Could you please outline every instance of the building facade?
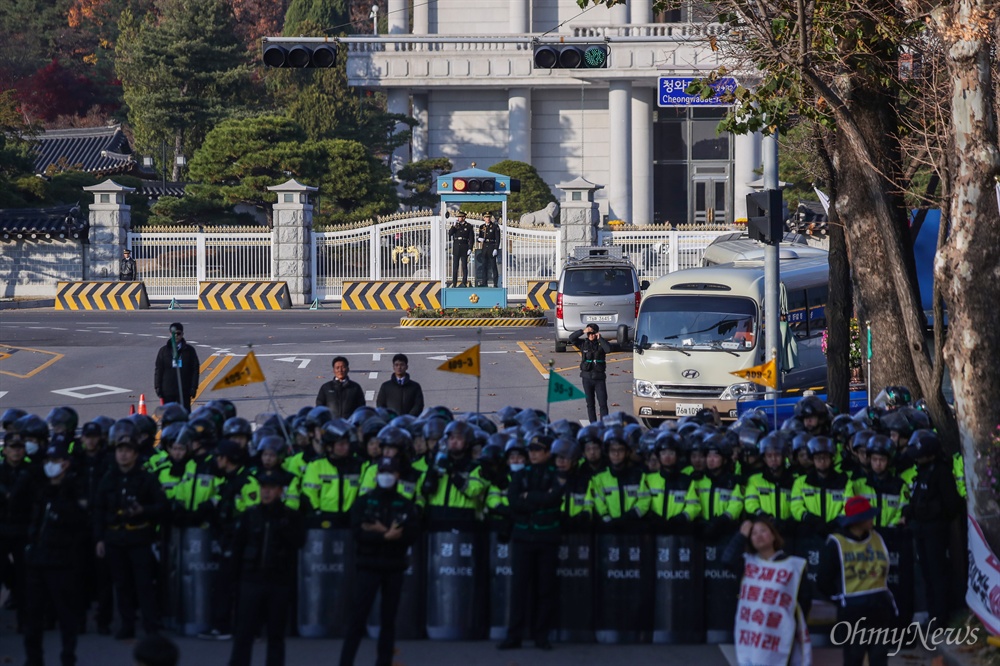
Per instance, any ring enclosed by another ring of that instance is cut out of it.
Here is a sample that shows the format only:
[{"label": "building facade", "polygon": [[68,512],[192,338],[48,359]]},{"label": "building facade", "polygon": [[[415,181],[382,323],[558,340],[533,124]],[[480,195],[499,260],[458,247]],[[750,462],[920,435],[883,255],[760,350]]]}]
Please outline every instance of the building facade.
[{"label": "building facade", "polygon": [[[389,111],[412,115],[417,121],[410,147],[394,156],[395,165],[431,157],[448,157],[457,170],[476,162],[482,169],[507,158],[531,163],[550,186],[579,177],[604,185],[597,198],[603,216],[634,224],[728,222],[745,217],[745,197],[760,168],[760,137],[718,133],[717,126],[726,109],[709,107],[659,107],[656,100],[659,76],[701,77],[724,63],[717,43],[725,38],[725,26],[701,20],[692,6],[653,18],[650,0],[633,0],[610,9],[602,5],[583,10],[572,0],[388,0],[389,35],[345,38],[349,85],[387,91]],[[611,38],[607,69],[534,69],[531,37],[585,37],[597,43]]]}]

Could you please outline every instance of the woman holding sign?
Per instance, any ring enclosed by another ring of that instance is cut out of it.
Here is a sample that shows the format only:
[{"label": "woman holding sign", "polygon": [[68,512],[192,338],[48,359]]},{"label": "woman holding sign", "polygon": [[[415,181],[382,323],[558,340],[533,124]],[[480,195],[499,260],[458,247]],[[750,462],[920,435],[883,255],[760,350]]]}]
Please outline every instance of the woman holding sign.
[{"label": "woman holding sign", "polygon": [[743,574],[734,630],[737,663],[741,665],[805,665],[811,663],[811,648],[806,621],[811,604],[811,586],[806,575],[807,562],[802,558],[787,555],[782,551],[783,539],[768,516],[759,516],[751,520],[744,521],[723,554],[723,563]]}]

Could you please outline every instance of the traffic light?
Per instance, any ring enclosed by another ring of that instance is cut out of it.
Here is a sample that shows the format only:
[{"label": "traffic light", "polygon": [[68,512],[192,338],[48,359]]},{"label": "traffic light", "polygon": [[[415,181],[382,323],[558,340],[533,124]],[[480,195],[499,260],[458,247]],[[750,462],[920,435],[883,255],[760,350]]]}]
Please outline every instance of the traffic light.
[{"label": "traffic light", "polygon": [[538,69],[581,69],[608,68],[609,48],[606,44],[573,44],[571,45],[535,45],[534,50],[534,67]]},{"label": "traffic light", "polygon": [[[501,193],[520,192],[520,182],[518,179],[506,178],[499,179],[491,177],[482,178],[478,177],[473,178],[459,177],[454,177],[451,183],[451,191],[454,193]],[[447,183],[443,186],[447,188]]]},{"label": "traffic light", "polygon": [[776,189],[770,189],[759,192],[753,192],[746,195],[746,201],[748,225],[748,231],[750,238],[771,245],[777,245],[782,240],[784,228],[781,191]]},{"label": "traffic light", "polygon": [[330,68],[336,64],[337,52],[337,44],[333,42],[318,40],[314,43],[306,40],[294,41],[269,42],[268,38],[264,38],[264,42],[262,58],[265,66],[283,68]]}]

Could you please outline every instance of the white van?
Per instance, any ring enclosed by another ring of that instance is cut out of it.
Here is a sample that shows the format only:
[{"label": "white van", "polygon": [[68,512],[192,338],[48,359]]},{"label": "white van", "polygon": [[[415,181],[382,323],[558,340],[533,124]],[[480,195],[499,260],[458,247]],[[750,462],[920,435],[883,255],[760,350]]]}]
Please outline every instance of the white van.
[{"label": "white van", "polygon": [[[635,326],[633,412],[651,427],[664,419],[696,414],[701,409],[715,407],[724,419],[735,419],[738,399],[762,397],[762,388],[729,373],[766,362],[764,339],[764,270],[763,261],[741,261],[723,265],[676,271],[655,281],[645,293]],[[828,257],[782,259],[780,269],[786,307],[781,314],[788,325],[787,335],[795,338],[785,348],[796,348],[791,369],[783,373],[782,389],[823,387],[826,380],[826,359],[820,346],[826,325],[825,308],[828,291]]]}]

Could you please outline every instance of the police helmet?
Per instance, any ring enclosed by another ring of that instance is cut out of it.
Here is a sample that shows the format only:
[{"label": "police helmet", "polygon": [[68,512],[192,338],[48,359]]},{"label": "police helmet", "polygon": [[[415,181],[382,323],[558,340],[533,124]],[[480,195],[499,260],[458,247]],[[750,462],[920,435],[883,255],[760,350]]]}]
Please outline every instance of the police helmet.
[{"label": "police helmet", "polygon": [[107,439],[110,433],[110,429],[114,423],[114,419],[107,416],[101,415],[92,420],[102,428],[103,438]]},{"label": "police helmet", "polygon": [[624,411],[618,411],[609,414],[601,419],[605,425],[617,425],[626,426],[630,424],[638,424],[638,419]]},{"label": "police helmet", "polygon": [[325,406],[316,406],[309,411],[305,417],[303,425],[310,430],[323,426],[333,418],[332,412]]},{"label": "police helmet", "polygon": [[233,402],[227,399],[214,399],[209,402],[208,405],[218,410],[223,415],[223,423],[228,420],[237,416],[237,408]]},{"label": "police helmet", "polygon": [[623,428],[619,425],[613,425],[606,428],[601,439],[606,451],[614,444],[619,444],[627,449],[629,448],[629,443]]},{"label": "police helmet", "polygon": [[580,457],[580,448],[576,441],[568,437],[561,435],[552,443],[551,454],[555,457],[562,457],[568,459],[573,463],[577,463]]},{"label": "police helmet", "polygon": [[817,396],[806,396],[796,403],[794,410],[794,416],[803,422],[806,417],[819,417],[821,422],[830,422],[830,414],[828,406]]},{"label": "police helmet", "polygon": [[907,455],[914,459],[936,456],[941,452],[942,446],[938,435],[930,430],[922,429],[914,432],[909,439],[907,446]]},{"label": "police helmet", "polygon": [[73,408],[64,406],[53,408],[47,416],[46,420],[50,428],[53,433],[65,433],[72,437],[75,433],[79,422],[79,418],[77,412]]},{"label": "police helmet", "polygon": [[911,423],[903,409],[899,409],[888,412],[880,418],[880,429],[884,432],[889,433],[894,431],[898,433],[901,440],[908,440],[912,433],[916,430]]},{"label": "police helmet", "polygon": [[207,419],[196,418],[185,423],[183,428],[179,436],[189,447],[194,444],[202,444],[207,448],[217,440],[212,423]]},{"label": "police helmet", "polygon": [[835,448],[833,440],[831,438],[823,436],[814,436],[809,439],[807,446],[810,456],[813,457],[818,454],[825,453],[832,456]]},{"label": "police helmet", "polygon": [[251,440],[250,446],[254,451],[259,451],[263,440],[267,437],[275,436],[280,437],[284,440],[281,431],[272,428],[268,426],[261,426],[254,430]]},{"label": "police helmet", "polygon": [[389,421],[387,425],[398,427],[411,431],[412,424],[417,421],[417,417],[409,414],[401,414]]},{"label": "police helmet", "polygon": [[[160,435],[160,447],[165,450],[172,446],[179,438],[185,426],[183,423],[171,423],[162,429]],[[182,441],[185,445],[187,443]]]},{"label": "police helmet", "polygon": [[882,455],[891,459],[895,452],[895,447],[890,437],[882,434],[875,434],[873,433],[866,442],[865,447],[869,456],[874,455]]},{"label": "police helmet", "polygon": [[590,424],[586,426],[583,426],[577,434],[576,439],[579,444],[583,446],[590,442],[602,443],[602,429],[596,424]]},{"label": "police helmet", "polygon": [[808,450],[808,444],[812,437],[804,432],[795,434],[792,438],[791,443],[792,454],[793,456],[797,455],[799,451],[804,449]]},{"label": "police helmet", "polygon": [[223,436],[228,438],[234,436],[244,436],[248,438],[252,437],[253,431],[252,427],[249,421],[239,416],[228,419],[223,426]]},{"label": "police helmet", "polygon": [[[879,397],[876,398],[876,403],[884,406],[890,409],[896,409],[902,407],[911,405],[913,401],[912,395],[910,391],[906,386],[895,385],[885,387]],[[878,399],[884,393],[884,398],[880,403]]]},{"label": "police helmet", "polygon": [[159,417],[161,428],[172,423],[185,422],[189,421],[189,412],[181,403],[172,402],[164,405],[156,410]]},{"label": "police helmet", "polygon": [[684,452],[685,448],[681,438],[675,433],[668,431],[658,431],[654,441],[654,451],[658,452],[666,450],[673,450],[680,454]]},{"label": "police helmet", "polygon": [[7,408],[0,417],[0,426],[5,431],[9,430],[12,424],[19,419],[28,414],[25,410],[14,408]]},{"label": "police helmet", "polygon": [[527,458],[528,451],[527,446],[524,441],[518,438],[511,438],[505,443],[503,455],[505,459],[508,458],[510,453],[515,452],[519,452]]},{"label": "police helmet", "polygon": [[33,414],[27,414],[14,422],[10,429],[15,432],[19,432],[23,438],[39,440],[39,442],[47,442],[50,436],[48,424],[38,416]]},{"label": "police helmet", "polygon": [[749,426],[754,427],[765,433],[771,430],[771,421],[764,410],[757,408],[747,412],[740,417],[738,421],[743,426]]},{"label": "police helmet", "polygon": [[158,428],[154,419],[147,415],[139,414],[135,414],[129,417],[136,426],[136,433],[137,441],[146,440],[153,440],[156,436]]},{"label": "police helmet", "polygon": [[748,426],[744,425],[738,432],[738,444],[742,446],[744,451],[751,451],[757,452],[757,445],[764,435],[763,431],[752,425]]},{"label": "police helmet", "polygon": [[412,448],[413,442],[412,436],[408,430],[397,426],[387,425],[378,431],[377,435],[379,442],[381,448],[390,447],[397,448],[400,452],[405,454]]},{"label": "police helmet", "polygon": [[857,425],[852,416],[848,414],[839,414],[832,419],[830,426],[831,437],[839,443],[844,444],[849,438],[849,431],[852,427]]},{"label": "police helmet", "polygon": [[438,442],[444,435],[445,430],[448,423],[445,419],[438,417],[429,417],[424,423],[422,429],[422,434],[429,444]]},{"label": "police helmet", "polygon": [[783,456],[787,456],[787,443],[783,436],[777,432],[773,432],[762,437],[757,444],[757,449],[762,456],[769,452],[777,452]]},{"label": "police helmet", "polygon": [[732,452],[729,444],[724,436],[720,434],[714,434],[702,439],[698,446],[701,451],[706,455],[713,452],[718,453],[722,458],[726,460],[730,459]]},{"label": "police helmet", "polygon": [[257,447],[259,452],[269,451],[279,456],[287,455],[288,451],[288,446],[284,439],[278,436],[272,435],[268,435],[261,439]]},{"label": "police helmet", "polygon": [[432,418],[434,417],[441,418],[448,422],[455,420],[454,414],[447,406],[436,406],[425,408],[424,410],[420,415],[421,418]]},{"label": "police helmet", "polygon": [[111,428],[109,435],[109,440],[112,447],[125,446],[135,446],[137,442],[137,433],[135,425],[130,419],[119,419]]},{"label": "police helmet", "polygon": [[480,453],[478,461],[481,465],[494,466],[498,464],[504,460],[505,448],[507,442],[507,438],[494,439],[494,434],[488,441]]},{"label": "police helmet", "polygon": [[375,410],[377,416],[387,423],[399,415],[395,410],[387,407],[376,407]]},{"label": "police helmet", "polygon": [[872,437],[876,434],[875,431],[868,429],[862,429],[854,434],[849,441],[850,448],[854,451],[863,450],[867,450]]},{"label": "police helmet", "polygon": [[381,430],[386,427],[387,421],[378,416],[373,416],[361,423],[360,430],[361,443],[366,445],[372,438],[376,438]]},{"label": "police helmet", "polygon": [[470,447],[473,442],[473,428],[467,423],[463,421],[452,421],[445,427],[444,436],[449,438],[453,435],[463,441],[465,448]]},{"label": "police helmet", "polygon": [[320,441],[324,447],[331,446],[342,440],[346,440],[352,443],[352,436],[354,429],[349,422],[341,418],[333,418],[321,426],[321,430]]},{"label": "police helmet", "polygon": [[192,420],[200,418],[205,419],[211,423],[216,438],[221,437],[221,432],[225,417],[220,407],[210,404],[206,404],[193,412],[189,418]]},{"label": "police helmet", "polygon": [[662,433],[658,430],[647,430],[641,434],[638,444],[639,449],[643,456],[656,452],[655,446],[656,438]]},{"label": "police helmet", "polygon": [[798,417],[794,416],[785,420],[782,424],[780,430],[793,433],[801,433],[805,432],[805,427],[802,421]]},{"label": "police helmet", "polygon": [[551,424],[552,429],[556,431],[561,436],[565,436],[575,440],[577,434],[582,428],[579,422],[566,419],[561,419]]},{"label": "police helmet", "polygon": [[557,431],[550,426],[544,426],[528,434],[527,439],[528,446],[537,445],[541,445],[551,449],[552,444],[559,435]]},{"label": "police helmet", "polygon": [[503,427],[507,428],[512,427],[517,425],[516,417],[521,410],[521,408],[513,406],[506,406],[497,411],[497,417]]}]

